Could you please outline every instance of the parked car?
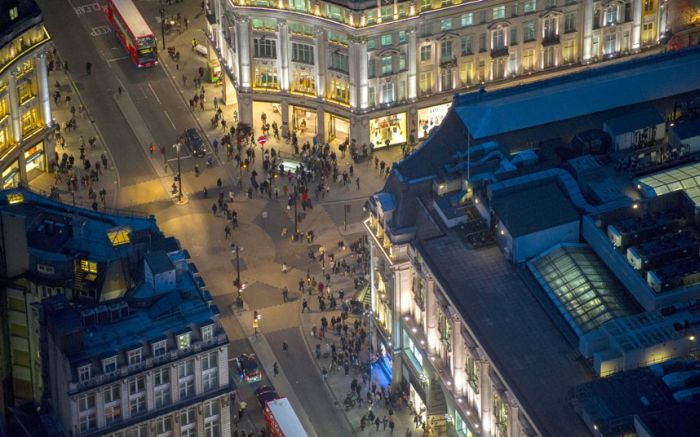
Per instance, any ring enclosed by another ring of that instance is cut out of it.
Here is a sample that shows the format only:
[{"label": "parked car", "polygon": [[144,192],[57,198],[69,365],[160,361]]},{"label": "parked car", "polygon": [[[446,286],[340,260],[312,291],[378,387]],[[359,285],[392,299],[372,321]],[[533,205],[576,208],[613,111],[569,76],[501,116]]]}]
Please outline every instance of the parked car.
[{"label": "parked car", "polygon": [[184,136],[185,145],[189,148],[193,156],[198,157],[204,156],[206,153],[206,149],[204,141],[202,137],[196,128],[190,128],[185,131]]},{"label": "parked car", "polygon": [[238,368],[239,379],[242,381],[251,382],[257,382],[261,380],[262,375],[256,358],[254,354],[243,354],[234,359],[234,360]]},{"label": "parked car", "polygon": [[279,396],[272,386],[265,385],[260,387],[255,390],[255,395],[261,406],[264,409],[267,403],[272,400],[280,398]]}]

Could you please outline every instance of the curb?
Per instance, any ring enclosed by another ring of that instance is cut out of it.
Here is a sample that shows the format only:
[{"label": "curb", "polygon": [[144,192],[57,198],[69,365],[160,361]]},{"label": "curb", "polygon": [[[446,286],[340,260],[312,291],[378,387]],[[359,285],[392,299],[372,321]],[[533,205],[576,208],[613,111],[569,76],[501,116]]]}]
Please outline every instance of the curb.
[{"label": "curb", "polygon": [[82,106],[86,109],[87,115],[92,127],[103,146],[105,152],[113,164],[116,183],[114,194],[111,209],[117,209],[118,195],[121,186],[121,182],[118,170],[116,166],[115,160],[110,149],[105,141],[103,136],[88,107],[85,103],[82,96],[77,87],[69,71],[63,70],[63,72],[68,80],[73,91],[78,98]]}]

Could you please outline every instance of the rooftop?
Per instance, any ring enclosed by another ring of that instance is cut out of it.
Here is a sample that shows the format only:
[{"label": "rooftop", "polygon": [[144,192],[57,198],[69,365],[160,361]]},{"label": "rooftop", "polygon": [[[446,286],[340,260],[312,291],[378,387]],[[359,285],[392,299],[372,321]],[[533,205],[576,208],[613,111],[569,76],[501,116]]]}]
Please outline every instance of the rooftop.
[{"label": "rooftop", "polygon": [[652,197],[661,195],[669,192],[683,190],[693,202],[696,207],[700,206],[700,163],[695,162],[685,165],[672,168],[636,179],[635,181],[645,195],[645,197]]},{"label": "rooftop", "polygon": [[606,121],[605,124],[607,130],[610,134],[615,136],[664,123],[663,117],[654,108],[645,108],[645,109],[626,114],[622,116]]},{"label": "rooftop", "polygon": [[516,237],[551,228],[563,224],[576,221],[580,218],[571,203],[554,181],[544,185],[532,186],[526,186],[522,189],[517,191],[506,190],[500,191],[494,191],[491,201],[491,207],[511,235]]},{"label": "rooftop", "polygon": [[528,262],[528,267],[565,319],[579,337],[597,328],[607,321],[616,318],[642,311],[628,295],[623,286],[590,248],[585,245],[566,245],[557,246]]},{"label": "rooftop", "polygon": [[681,123],[676,124],[672,129],[680,140],[684,140],[700,136],[700,119],[694,119],[696,120],[685,121]]},{"label": "rooftop", "polygon": [[[687,72],[700,72],[700,48],[650,56],[620,63],[591,68],[571,74],[495,91],[466,93],[456,96],[453,108],[466,126],[472,127],[471,135],[473,139],[485,138],[508,132],[551,123],[599,112],[694,91],[698,88],[698,76]],[[537,111],[530,110],[538,107]]]},{"label": "rooftop", "polygon": [[145,254],[145,260],[151,270],[152,274],[157,274],[162,273],[173,270],[175,268],[173,263],[166,253],[165,251],[153,251]]},{"label": "rooftop", "polygon": [[[9,42],[20,33],[43,20],[41,11],[37,3],[33,0],[0,0],[0,48]],[[18,15],[15,17],[9,12],[15,7]]]},{"label": "rooftop", "polygon": [[594,375],[578,357],[577,349],[568,343],[519,276],[516,270],[503,256],[500,250],[494,246],[476,250],[469,249],[454,230],[443,236],[414,242],[417,248],[449,298],[464,319],[506,383],[512,390],[543,435],[576,437],[590,435],[568,401],[568,393],[574,386],[593,379]]}]

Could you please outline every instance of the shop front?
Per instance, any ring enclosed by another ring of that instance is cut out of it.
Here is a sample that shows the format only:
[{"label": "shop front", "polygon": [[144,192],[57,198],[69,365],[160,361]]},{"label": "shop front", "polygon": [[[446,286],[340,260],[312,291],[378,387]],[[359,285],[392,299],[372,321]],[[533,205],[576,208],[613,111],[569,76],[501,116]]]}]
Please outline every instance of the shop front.
[{"label": "shop front", "polygon": [[313,109],[300,106],[289,105],[290,117],[289,117],[292,127],[299,137],[300,136],[306,134],[314,136],[318,134],[317,125],[317,111]]},{"label": "shop front", "polygon": [[43,142],[40,142],[35,145],[24,152],[25,168],[28,180],[31,180],[39,174],[47,171],[46,159]]},{"label": "shop front", "polygon": [[452,104],[451,102],[420,109],[417,112],[419,122],[418,125],[417,135],[418,139],[422,139],[426,138],[432,129],[440,125],[447,114]]},{"label": "shop front", "polygon": [[2,188],[5,189],[14,188],[19,186],[21,178],[19,162],[20,161],[16,160],[11,163],[3,170],[2,175]]},{"label": "shop front", "polygon": [[370,119],[369,127],[370,131],[370,141],[374,144],[374,148],[378,148],[399,145],[407,142],[407,112],[402,112],[396,114]]},{"label": "shop front", "polygon": [[325,122],[327,127],[326,132],[329,142],[334,140],[340,143],[344,142],[349,137],[350,123],[348,118],[343,117],[330,113],[325,113]]},{"label": "shop front", "polygon": [[273,135],[273,131],[272,126],[274,122],[280,129],[282,125],[281,106],[279,103],[275,103],[260,101],[253,101],[252,105],[253,107],[253,127],[256,133],[256,137],[264,131],[263,118],[269,130],[269,135]]}]

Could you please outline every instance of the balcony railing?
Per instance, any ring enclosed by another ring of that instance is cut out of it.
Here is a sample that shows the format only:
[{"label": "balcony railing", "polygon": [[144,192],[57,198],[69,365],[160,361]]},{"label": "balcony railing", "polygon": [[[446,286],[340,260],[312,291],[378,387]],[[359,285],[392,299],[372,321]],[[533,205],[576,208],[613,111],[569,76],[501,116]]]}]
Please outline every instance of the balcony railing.
[{"label": "balcony railing", "polygon": [[457,61],[456,57],[452,57],[450,58],[441,58],[440,63],[440,67],[443,68],[452,68],[457,66]]},{"label": "balcony railing", "polygon": [[92,387],[102,385],[114,380],[122,378],[135,373],[143,371],[166,362],[173,361],[199,351],[226,344],[228,340],[225,333],[221,333],[206,341],[200,341],[193,343],[190,347],[182,349],[176,349],[156,357],[150,357],[145,359],[138,363],[122,366],[112,372],[98,374],[87,380],[80,382],[69,382],[68,394],[74,394]]},{"label": "balcony railing", "polygon": [[549,35],[545,35],[542,40],[542,45],[545,47],[558,44],[560,43],[560,35],[558,34],[551,34]]},{"label": "balcony railing", "polygon": [[493,58],[498,58],[508,56],[509,52],[509,50],[507,46],[504,47],[492,49],[490,53],[492,59]]}]

